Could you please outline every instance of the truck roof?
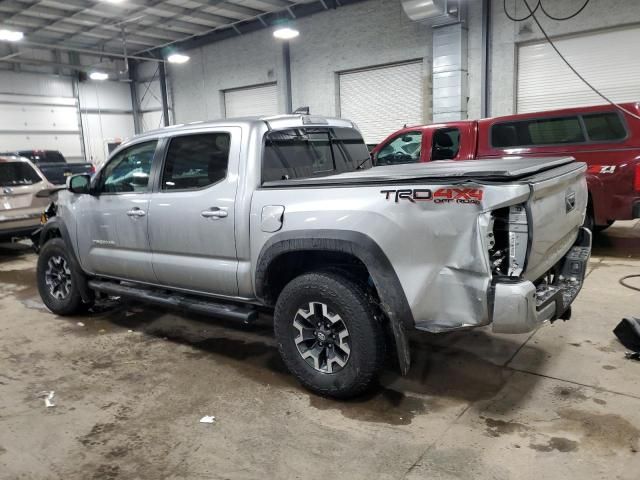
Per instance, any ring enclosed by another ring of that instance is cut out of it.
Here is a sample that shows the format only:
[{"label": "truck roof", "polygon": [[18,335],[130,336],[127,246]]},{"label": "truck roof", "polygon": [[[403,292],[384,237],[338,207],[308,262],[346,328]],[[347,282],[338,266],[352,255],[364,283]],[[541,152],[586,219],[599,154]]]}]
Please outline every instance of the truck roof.
[{"label": "truck roof", "polygon": [[320,126],[327,126],[353,128],[357,128],[353,122],[344,119],[321,116],[317,115],[295,114],[282,114],[284,115],[262,116],[249,116],[206,121],[198,121],[181,124],[173,125],[149,131],[135,136],[130,140],[151,137],[155,137],[187,131],[191,131],[195,129],[203,129],[228,126],[253,127],[263,127],[267,124],[270,129],[276,130],[299,127]]}]

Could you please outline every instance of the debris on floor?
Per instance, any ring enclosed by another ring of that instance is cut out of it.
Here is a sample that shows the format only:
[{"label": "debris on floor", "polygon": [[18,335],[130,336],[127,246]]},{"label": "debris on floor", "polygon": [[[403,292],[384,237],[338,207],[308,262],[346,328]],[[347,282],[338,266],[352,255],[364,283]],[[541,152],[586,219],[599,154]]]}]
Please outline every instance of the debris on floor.
[{"label": "debris on floor", "polygon": [[77,325],[81,327],[83,327],[86,325],[82,322],[77,322]]},{"label": "debris on floor", "polygon": [[623,318],[621,322],[617,325],[613,331],[616,336],[622,345],[631,351],[624,355],[628,359],[640,360],[640,318]]},{"label": "debris on floor", "polygon": [[38,394],[39,399],[40,398],[44,397],[45,406],[48,408],[57,406],[56,405],[54,400],[55,392],[56,391],[43,391]]},{"label": "debris on floor", "polygon": [[199,422],[202,423],[207,423],[211,424],[215,422],[215,416],[205,416],[201,418]]}]

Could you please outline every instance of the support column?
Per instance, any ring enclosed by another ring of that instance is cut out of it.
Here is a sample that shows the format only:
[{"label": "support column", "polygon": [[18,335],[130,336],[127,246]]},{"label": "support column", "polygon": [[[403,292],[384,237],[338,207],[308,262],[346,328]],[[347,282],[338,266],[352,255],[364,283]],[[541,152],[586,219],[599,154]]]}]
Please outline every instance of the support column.
[{"label": "support column", "polygon": [[137,83],[136,81],[137,77],[136,64],[133,60],[129,59],[128,62],[130,94],[131,98],[132,106],[132,113],[134,124],[134,132],[136,135],[142,132],[141,125],[140,108],[137,90]]},{"label": "support column", "polygon": [[481,117],[484,118],[491,116],[491,100],[490,96],[491,92],[491,84],[490,80],[491,70],[490,66],[491,64],[490,48],[491,36],[491,0],[482,0],[482,31],[481,74]]},{"label": "support column", "polygon": [[433,66],[432,70],[433,94],[433,122],[440,122],[467,119],[468,79],[467,28],[462,22],[450,25],[433,28]]},{"label": "support column", "polygon": [[163,119],[163,123],[165,127],[170,125],[168,99],[166,80],[166,75],[165,66],[164,62],[159,62],[159,76],[161,95],[162,107]]},{"label": "support column", "polygon": [[292,113],[293,110],[292,105],[291,78],[290,51],[290,46],[289,41],[283,41],[283,58],[284,80],[284,92],[285,105],[286,113]]}]

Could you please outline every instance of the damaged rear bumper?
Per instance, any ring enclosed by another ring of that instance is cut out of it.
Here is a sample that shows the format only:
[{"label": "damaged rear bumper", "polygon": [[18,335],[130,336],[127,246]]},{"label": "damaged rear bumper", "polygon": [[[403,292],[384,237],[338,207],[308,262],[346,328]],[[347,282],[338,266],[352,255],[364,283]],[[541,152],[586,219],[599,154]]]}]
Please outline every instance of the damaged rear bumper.
[{"label": "damaged rear bumper", "polygon": [[492,321],[494,333],[524,333],[532,331],[545,321],[553,321],[562,317],[566,313],[582,287],[591,250],[591,232],[585,228],[581,228],[577,239],[572,247],[554,268],[557,273],[552,284],[543,284],[536,286],[532,281],[499,281],[495,283]]}]

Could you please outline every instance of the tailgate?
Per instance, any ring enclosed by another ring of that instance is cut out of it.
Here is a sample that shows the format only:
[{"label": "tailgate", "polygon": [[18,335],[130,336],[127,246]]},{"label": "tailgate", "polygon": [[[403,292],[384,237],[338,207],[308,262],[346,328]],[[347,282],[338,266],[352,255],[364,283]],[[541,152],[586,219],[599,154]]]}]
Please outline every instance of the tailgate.
[{"label": "tailgate", "polygon": [[579,229],[583,222],[588,200],[588,193],[585,175],[586,167],[585,163],[573,163],[532,176],[526,179],[530,186],[532,193],[528,203],[530,249],[524,276],[528,280],[535,281],[544,274],[560,260],[571,247],[577,238]]}]

